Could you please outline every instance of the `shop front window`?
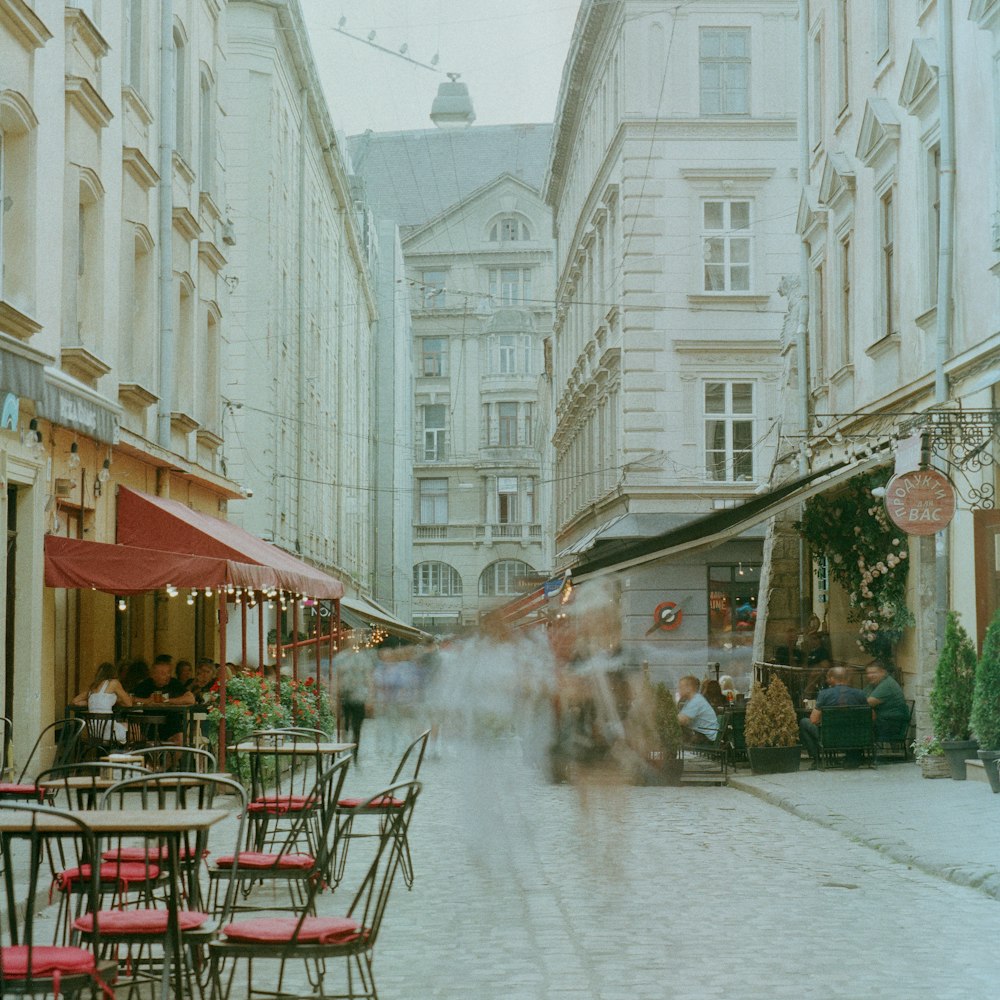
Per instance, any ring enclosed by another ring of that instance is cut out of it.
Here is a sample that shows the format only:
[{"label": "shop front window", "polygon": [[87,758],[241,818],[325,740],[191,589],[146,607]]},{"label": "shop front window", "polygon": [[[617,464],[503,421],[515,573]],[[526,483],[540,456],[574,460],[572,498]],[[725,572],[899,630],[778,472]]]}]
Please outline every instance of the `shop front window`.
[{"label": "shop front window", "polygon": [[727,650],[752,646],[757,613],[758,592],[760,576],[760,565],[755,563],[739,562],[728,565],[710,565],[708,574],[709,604],[709,628],[708,643],[710,648]]}]

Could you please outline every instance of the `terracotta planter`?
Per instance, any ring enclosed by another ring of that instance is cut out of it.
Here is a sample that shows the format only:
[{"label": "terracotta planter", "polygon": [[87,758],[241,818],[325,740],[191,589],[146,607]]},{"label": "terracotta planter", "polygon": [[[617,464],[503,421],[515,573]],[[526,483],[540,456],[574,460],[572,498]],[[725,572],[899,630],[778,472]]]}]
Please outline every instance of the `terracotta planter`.
[{"label": "terracotta planter", "polygon": [[1000,774],[998,774],[998,766],[1000,766],[1000,751],[994,750],[978,750],[978,758],[983,761],[985,770],[993,793],[1000,793]]},{"label": "terracotta planter", "polygon": [[966,780],[965,760],[975,758],[978,747],[978,742],[974,740],[941,740],[941,745],[948,763],[950,775],[954,780]]},{"label": "terracotta planter", "polygon": [[747,751],[752,772],[756,774],[775,774],[796,772],[800,770],[801,752],[802,746],[792,747],[748,747]]}]

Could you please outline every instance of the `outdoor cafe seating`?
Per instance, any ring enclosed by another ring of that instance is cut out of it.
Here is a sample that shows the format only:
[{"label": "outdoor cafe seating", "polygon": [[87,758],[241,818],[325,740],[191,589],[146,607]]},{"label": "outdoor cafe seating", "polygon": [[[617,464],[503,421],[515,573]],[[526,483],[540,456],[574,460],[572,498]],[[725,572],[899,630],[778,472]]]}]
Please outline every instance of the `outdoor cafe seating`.
[{"label": "outdoor cafe seating", "polygon": [[[15,780],[0,782],[0,803],[12,800],[39,800],[38,784],[27,776],[38,769],[41,750],[52,739],[55,743],[54,765],[66,764],[74,760],[79,739],[85,725],[80,719],[60,719],[42,729]],[[0,775],[7,769],[6,748],[12,744],[13,725],[9,719],[3,716],[0,720]]]}]

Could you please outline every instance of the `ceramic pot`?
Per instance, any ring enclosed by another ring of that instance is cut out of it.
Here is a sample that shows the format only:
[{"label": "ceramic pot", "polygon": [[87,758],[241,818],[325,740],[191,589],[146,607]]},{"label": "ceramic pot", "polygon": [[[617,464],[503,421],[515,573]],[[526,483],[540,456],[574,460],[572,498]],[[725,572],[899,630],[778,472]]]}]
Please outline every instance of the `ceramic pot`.
[{"label": "ceramic pot", "polygon": [[756,774],[772,774],[796,772],[800,770],[801,752],[802,746],[792,747],[748,747],[747,751],[752,772]]},{"label": "ceramic pot", "polygon": [[984,768],[990,783],[991,788],[994,793],[1000,793],[1000,774],[998,774],[998,764],[1000,764],[1000,751],[994,750],[978,750],[978,758],[984,763]]},{"label": "ceramic pot", "polygon": [[966,780],[965,760],[975,758],[978,747],[978,742],[974,740],[941,740],[941,744],[948,762],[951,777],[955,780]]}]

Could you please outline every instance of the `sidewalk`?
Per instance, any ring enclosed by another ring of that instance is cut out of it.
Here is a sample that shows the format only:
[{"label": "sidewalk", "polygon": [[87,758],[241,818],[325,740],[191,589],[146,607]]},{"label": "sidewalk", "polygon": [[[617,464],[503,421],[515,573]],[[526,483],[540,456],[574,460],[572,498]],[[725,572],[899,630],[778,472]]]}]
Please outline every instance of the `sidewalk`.
[{"label": "sidewalk", "polygon": [[1000,796],[992,793],[987,783],[973,780],[924,779],[916,763],[883,764],[874,769],[812,771],[770,776],[752,776],[748,771],[730,772],[730,786],[760,798],[802,818],[838,832],[857,843],[870,847],[901,863],[960,885],[971,887],[1000,900],[1000,855],[995,844],[1000,823]]}]

